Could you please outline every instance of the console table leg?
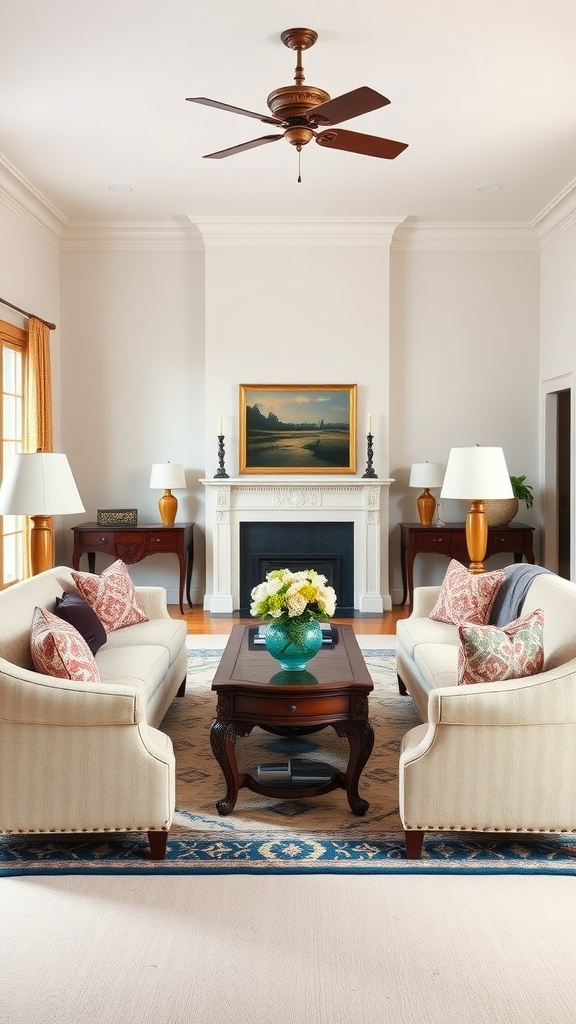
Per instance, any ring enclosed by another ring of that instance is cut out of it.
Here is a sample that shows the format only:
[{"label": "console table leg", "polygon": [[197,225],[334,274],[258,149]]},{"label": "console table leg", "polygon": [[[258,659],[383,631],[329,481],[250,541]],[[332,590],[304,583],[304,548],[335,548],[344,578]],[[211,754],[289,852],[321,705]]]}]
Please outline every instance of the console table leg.
[{"label": "console table leg", "polygon": [[194,547],[193,532],[192,530],[186,557],[186,596],[189,607],[192,608],[193,604],[191,600],[191,582],[193,566],[194,552]]},{"label": "console table leg", "polygon": [[184,614],[183,604],[186,570],[186,561],[185,557],[179,555],[179,603],[180,613]]}]

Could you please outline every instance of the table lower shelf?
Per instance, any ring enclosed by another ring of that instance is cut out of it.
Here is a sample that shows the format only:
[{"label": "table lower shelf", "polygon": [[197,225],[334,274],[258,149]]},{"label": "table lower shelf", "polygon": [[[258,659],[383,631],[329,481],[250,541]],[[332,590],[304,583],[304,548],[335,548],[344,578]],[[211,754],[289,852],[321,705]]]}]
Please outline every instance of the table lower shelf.
[{"label": "table lower shelf", "polygon": [[325,794],[339,788],[346,789],[346,774],[334,768],[330,780],[319,783],[298,780],[265,782],[256,777],[255,770],[239,774],[238,789],[246,788],[256,793],[277,798],[289,798],[295,795],[310,797]]}]

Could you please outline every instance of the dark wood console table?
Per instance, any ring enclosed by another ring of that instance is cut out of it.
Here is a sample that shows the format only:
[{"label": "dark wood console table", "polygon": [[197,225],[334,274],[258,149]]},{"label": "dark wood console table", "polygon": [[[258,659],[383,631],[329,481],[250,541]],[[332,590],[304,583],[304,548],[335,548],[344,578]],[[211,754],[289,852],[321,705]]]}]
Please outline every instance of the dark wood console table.
[{"label": "dark wood console table", "polygon": [[120,559],[127,564],[133,564],[150,555],[172,553],[178,557],[180,567],[179,586],[179,600],[180,612],[183,613],[183,600],[185,584],[188,605],[192,607],[190,588],[193,563],[193,523],[185,523],[169,526],[157,524],[123,527],[102,527],[93,521],[73,527],[74,543],[72,562],[74,569],[79,570],[81,555],[86,554],[88,558],[88,569],[93,574],[95,570],[95,554],[100,552]]},{"label": "dark wood console table", "polygon": [[[466,566],[470,564],[465,535],[465,523],[448,523],[441,526],[424,526],[420,523],[401,523],[401,561],[403,592],[402,606],[405,606],[408,595],[412,606],[413,600],[413,570],[414,560],[417,554],[438,553],[457,560]],[[533,528],[524,524],[513,522],[506,526],[498,527],[489,527],[486,558],[498,553],[513,553],[515,562],[521,562],[524,555],[527,562],[534,563],[533,542]]]}]

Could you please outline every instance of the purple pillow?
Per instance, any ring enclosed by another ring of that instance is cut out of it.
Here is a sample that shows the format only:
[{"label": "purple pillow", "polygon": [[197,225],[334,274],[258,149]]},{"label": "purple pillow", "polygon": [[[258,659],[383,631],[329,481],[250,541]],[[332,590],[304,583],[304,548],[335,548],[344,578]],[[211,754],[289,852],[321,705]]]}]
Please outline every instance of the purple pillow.
[{"label": "purple pillow", "polygon": [[96,613],[89,603],[76,592],[65,591],[61,598],[56,598],[54,613],[59,617],[70,624],[79,632],[86,642],[94,656],[107,639],[107,635],[105,627]]}]

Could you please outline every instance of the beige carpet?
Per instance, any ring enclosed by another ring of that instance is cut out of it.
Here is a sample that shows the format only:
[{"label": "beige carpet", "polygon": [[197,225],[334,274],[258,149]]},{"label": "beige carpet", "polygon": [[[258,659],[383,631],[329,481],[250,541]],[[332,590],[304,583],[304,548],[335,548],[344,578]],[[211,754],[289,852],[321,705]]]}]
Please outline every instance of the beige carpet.
[{"label": "beige carpet", "polygon": [[576,1013],[574,977],[574,927],[576,895],[573,878],[525,876],[220,875],[216,876],[84,876],[20,877],[1,880],[2,924],[0,931],[0,1019],[3,1024],[336,1024],[572,1024]]}]

